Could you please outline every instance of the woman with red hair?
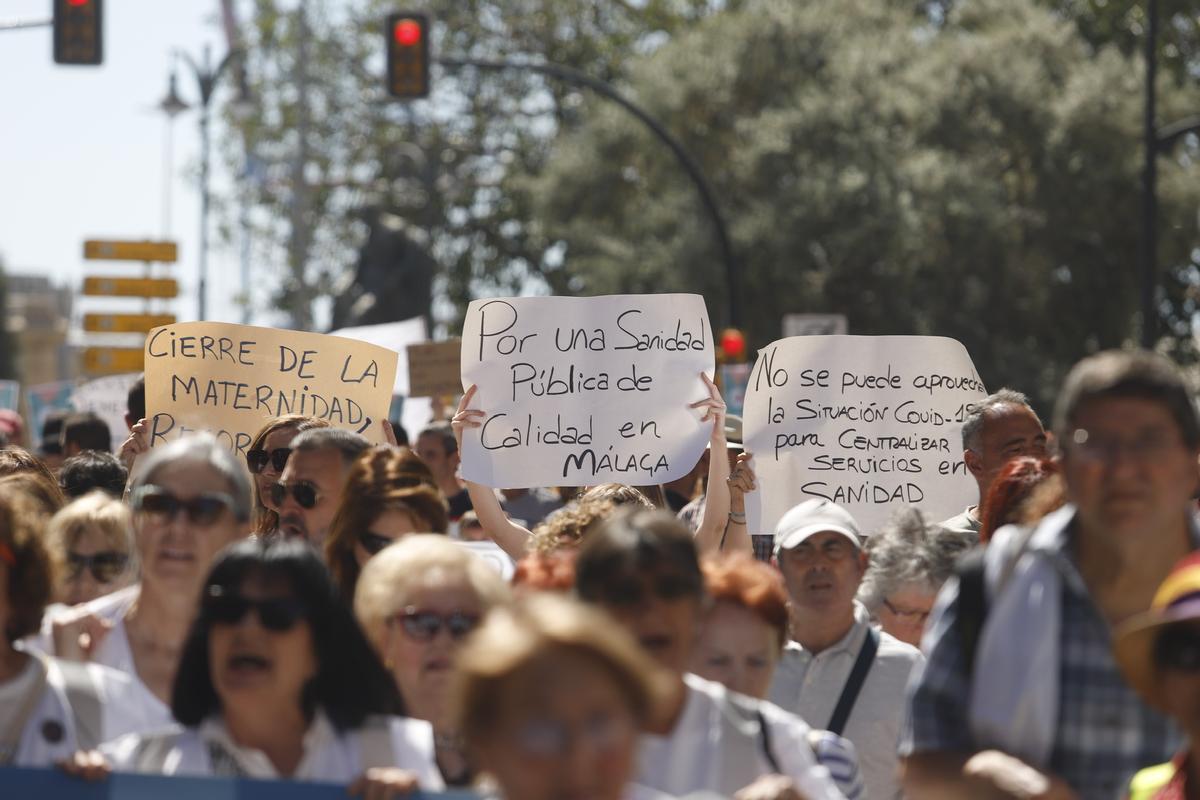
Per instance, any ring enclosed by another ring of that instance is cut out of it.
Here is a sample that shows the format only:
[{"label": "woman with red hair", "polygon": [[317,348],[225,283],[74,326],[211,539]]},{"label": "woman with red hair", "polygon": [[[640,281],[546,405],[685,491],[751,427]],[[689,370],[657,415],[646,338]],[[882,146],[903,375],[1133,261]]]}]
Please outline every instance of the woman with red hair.
[{"label": "woman with red hair", "polygon": [[1010,460],[1002,469],[980,506],[980,542],[986,544],[1001,526],[1021,523],[1022,507],[1037,487],[1052,479],[1056,480],[1059,472],[1057,464],[1049,458],[1026,456]]}]

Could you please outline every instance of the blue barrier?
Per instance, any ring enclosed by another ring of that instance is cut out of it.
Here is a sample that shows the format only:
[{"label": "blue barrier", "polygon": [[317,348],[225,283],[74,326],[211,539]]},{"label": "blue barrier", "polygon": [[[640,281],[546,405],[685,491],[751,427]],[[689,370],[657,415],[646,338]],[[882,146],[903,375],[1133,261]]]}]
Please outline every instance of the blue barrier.
[{"label": "blue barrier", "polygon": [[[7,800],[26,800],[30,798],[61,800],[176,800],[336,800],[347,800],[346,785],[335,784],[214,778],[173,777],[127,774],[113,774],[107,781],[92,783],[70,777],[56,770],[15,768],[0,768],[0,796]],[[418,792],[412,795],[413,800],[479,800],[479,795],[462,791],[441,793]]]}]

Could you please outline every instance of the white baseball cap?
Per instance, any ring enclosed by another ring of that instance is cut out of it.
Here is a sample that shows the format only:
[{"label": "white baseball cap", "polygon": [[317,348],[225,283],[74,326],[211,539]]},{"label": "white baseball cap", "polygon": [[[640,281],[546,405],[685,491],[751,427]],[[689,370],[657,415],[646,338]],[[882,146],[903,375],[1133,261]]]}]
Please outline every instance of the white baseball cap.
[{"label": "white baseball cap", "polygon": [[775,529],[774,550],[776,555],[782,550],[792,549],[798,546],[811,536],[823,532],[833,532],[842,534],[851,541],[856,548],[860,547],[859,530],[856,522],[849,512],[839,505],[825,499],[815,498],[803,502],[790,509],[780,520]]}]

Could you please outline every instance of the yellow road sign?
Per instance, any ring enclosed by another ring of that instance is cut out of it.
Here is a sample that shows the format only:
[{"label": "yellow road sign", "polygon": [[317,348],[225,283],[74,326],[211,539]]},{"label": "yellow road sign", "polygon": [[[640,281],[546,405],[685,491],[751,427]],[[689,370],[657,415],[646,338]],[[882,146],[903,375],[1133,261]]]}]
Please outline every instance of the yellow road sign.
[{"label": "yellow road sign", "polygon": [[83,330],[91,332],[131,333],[147,333],[155,327],[176,323],[176,317],[172,314],[107,314],[89,313],[84,315],[83,322]]},{"label": "yellow road sign", "polygon": [[126,241],[88,240],[84,243],[84,258],[90,260],[116,260],[158,262],[175,262],[177,258],[177,243],[168,241]]},{"label": "yellow road sign", "polygon": [[175,279],[98,277],[89,277],[84,280],[83,294],[89,296],[110,296],[160,298],[175,298],[178,294],[178,285]]},{"label": "yellow road sign", "polygon": [[143,371],[144,351],[140,348],[89,347],[84,350],[83,357],[84,370],[91,374],[114,374]]}]

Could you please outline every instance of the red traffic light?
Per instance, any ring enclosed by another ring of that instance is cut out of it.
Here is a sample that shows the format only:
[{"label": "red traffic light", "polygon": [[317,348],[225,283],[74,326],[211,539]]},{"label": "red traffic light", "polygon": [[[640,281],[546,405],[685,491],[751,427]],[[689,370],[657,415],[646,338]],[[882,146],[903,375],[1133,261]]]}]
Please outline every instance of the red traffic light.
[{"label": "red traffic light", "polygon": [[102,34],[103,12],[103,0],[53,0],[53,58],[55,63],[70,65],[100,65],[103,60],[103,39]]},{"label": "red traffic light", "polygon": [[737,361],[744,360],[746,356],[746,341],[745,336],[742,331],[730,328],[723,331],[720,340],[720,350],[725,360],[730,361]]},{"label": "red traffic light", "polygon": [[392,96],[405,99],[423,98],[429,95],[429,73],[430,59],[428,29],[430,20],[427,15],[419,13],[398,13],[387,16],[387,89]]},{"label": "red traffic light", "polygon": [[396,42],[403,46],[409,47],[420,43],[422,38],[422,32],[421,27],[418,23],[411,19],[403,19],[396,24],[394,28],[393,35]]}]

